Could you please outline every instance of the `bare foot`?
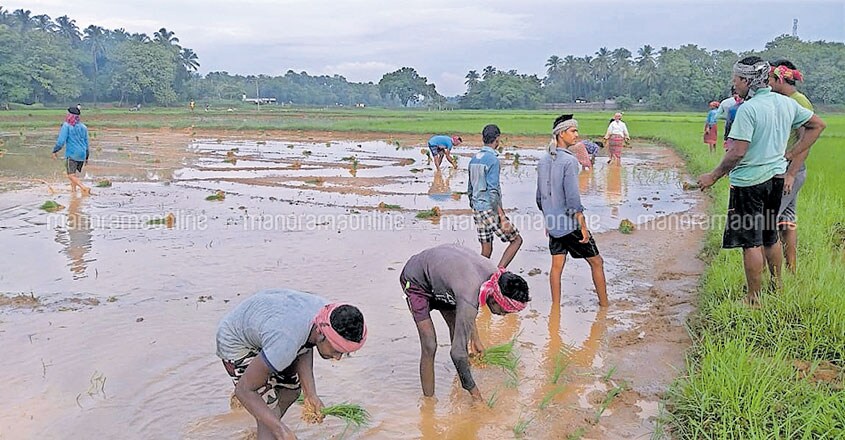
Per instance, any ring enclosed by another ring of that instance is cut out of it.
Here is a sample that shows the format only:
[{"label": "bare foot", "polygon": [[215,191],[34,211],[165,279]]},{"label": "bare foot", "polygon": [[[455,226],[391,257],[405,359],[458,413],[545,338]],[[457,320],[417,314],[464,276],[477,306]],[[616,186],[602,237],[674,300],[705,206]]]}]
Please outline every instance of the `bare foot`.
[{"label": "bare foot", "polygon": [[82,195],[84,196],[88,196],[92,195],[91,188],[85,187],[84,186],[81,190]]}]

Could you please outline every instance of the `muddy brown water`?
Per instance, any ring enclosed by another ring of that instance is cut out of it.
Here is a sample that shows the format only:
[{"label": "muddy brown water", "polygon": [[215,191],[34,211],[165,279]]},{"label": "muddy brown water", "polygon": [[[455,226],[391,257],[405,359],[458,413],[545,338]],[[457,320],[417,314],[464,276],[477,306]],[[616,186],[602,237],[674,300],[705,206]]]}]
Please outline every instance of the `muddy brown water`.
[{"label": "muddy brown water", "polygon": [[[599,157],[594,172],[581,174],[582,196],[607,267],[611,308],[600,311],[584,261],[567,261],[562,307],[550,307],[547,274],[550,258],[534,200],[535,170],[540,148],[508,149],[501,157],[504,202],[526,242],[510,268],[527,278],[534,299],[524,313],[501,318],[482,310],[478,329],[488,346],[516,338],[520,377],[516,384],[495,367],[473,370],[484,397],[497,396],[495,406],[473,405],[459,384],[448,353],[448,330],[435,314],[440,347],[436,360],[436,400],[421,399],[418,371],[419,340],[396,281],[405,260],[417,251],[443,242],[478,247],[466,197],[466,166],[474,148],[456,148],[462,166],[436,173],[419,149],[376,140],[348,141],[335,134],[311,140],[294,135],[257,141],[208,132],[192,140],[186,133],[110,131],[98,135],[99,154],[85,170],[89,182],[105,178],[114,182],[90,198],[72,197],[60,179],[0,193],[0,295],[0,335],[7,361],[0,375],[4,389],[0,412],[0,438],[250,438],[255,424],[249,413],[228,407],[232,386],[215,353],[215,327],[221,316],[257,289],[288,286],[360,305],[371,332],[366,348],[339,362],[315,361],[318,392],[326,404],[348,401],[361,404],[373,415],[370,426],[355,431],[330,418],[320,426],[301,422],[296,404],[283,419],[302,439],[349,438],[499,439],[515,437],[514,427],[528,420],[524,438],[555,439],[579,432],[586,438],[639,438],[660,428],[658,402],[682,363],[687,340],[682,321],[693,306],[693,293],[701,264],[695,257],[703,234],[692,227],[663,232],[651,227],[668,218],[685,225],[689,215],[702,212],[700,196],[681,190],[681,163],[670,151],[648,144],[627,151],[621,167],[610,167]],[[415,213],[437,206],[445,213],[439,221],[417,220]],[[625,217],[641,228],[627,236],[614,231]],[[66,207],[53,215],[36,208],[48,198]],[[173,226],[148,224],[173,213]],[[226,193],[224,201],[205,201],[217,189]],[[7,183],[20,178],[8,169],[0,169]],[[615,399],[603,404],[610,391],[625,388]],[[400,211],[377,209],[379,203],[401,206]],[[502,253],[503,243],[494,243],[494,259]],[[115,146],[134,144],[133,153]],[[551,383],[557,369],[563,370],[557,383]]]}]

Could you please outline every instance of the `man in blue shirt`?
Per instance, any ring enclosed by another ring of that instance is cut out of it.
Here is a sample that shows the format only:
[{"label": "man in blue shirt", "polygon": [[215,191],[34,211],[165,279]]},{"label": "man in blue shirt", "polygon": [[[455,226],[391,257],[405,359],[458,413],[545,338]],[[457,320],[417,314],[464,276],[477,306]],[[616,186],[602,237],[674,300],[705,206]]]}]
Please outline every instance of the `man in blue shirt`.
[{"label": "man in blue shirt", "polygon": [[481,244],[481,255],[490,259],[493,248],[492,244],[494,235],[498,236],[504,242],[509,243],[502,256],[498,266],[505,267],[510,263],[519,249],[523,241],[518,230],[511,224],[501,204],[500,173],[500,167],[497,150],[499,143],[500,129],[495,125],[491,124],[484,127],[482,134],[484,145],[480,151],[472,158],[469,164],[468,193],[473,216],[477,227],[478,239]]},{"label": "man in blue shirt", "polygon": [[575,258],[586,259],[591,268],[592,276],[601,307],[609,306],[606,290],[606,279],[603,267],[603,261],[595,242],[588,229],[579,192],[579,181],[580,165],[578,159],[567,149],[578,142],[578,123],[571,115],[563,115],[554,121],[552,133],[553,137],[549,145],[548,153],[539,161],[537,169],[538,174],[536,202],[544,217],[546,230],[549,240],[549,249],[552,256],[552,264],[550,272],[550,285],[553,304],[560,305],[561,289],[561,278],[567,254]]},{"label": "man in blue shirt", "polygon": [[91,190],[80,181],[78,174],[81,173],[83,166],[87,162],[89,154],[89,140],[87,127],[80,120],[80,109],[78,104],[77,106],[68,108],[68,114],[61,127],[60,132],[52,152],[53,159],[58,159],[57,153],[63,148],[65,148],[66,169],[68,178],[71,185],[71,193],[75,193],[77,185],[80,188],[83,195],[90,195]]},{"label": "man in blue shirt", "polygon": [[[727,221],[723,239],[723,248],[742,248],[747,287],[747,301],[753,305],[762,289],[762,273],[767,264],[774,284],[779,287],[783,253],[778,239],[777,218],[783,193],[791,193],[797,172],[803,165],[805,153],[818,138],[826,126],[819,117],[790,98],[773,92],[768,85],[770,64],[755,55],[739,60],[733,67],[733,84],[737,92],[745,101],[738,109],[729,136],[733,143],[716,169],[699,177],[699,186],[706,190],[722,177],[729,174],[731,187]],[[804,135],[791,151],[792,161],[789,165],[785,156],[790,130],[804,127]]]},{"label": "man in blue shirt", "polygon": [[435,135],[430,138],[428,142],[428,147],[435,162],[436,169],[439,169],[444,155],[454,168],[457,168],[457,161],[451,154],[451,149],[455,146],[462,144],[462,139],[458,136]]}]

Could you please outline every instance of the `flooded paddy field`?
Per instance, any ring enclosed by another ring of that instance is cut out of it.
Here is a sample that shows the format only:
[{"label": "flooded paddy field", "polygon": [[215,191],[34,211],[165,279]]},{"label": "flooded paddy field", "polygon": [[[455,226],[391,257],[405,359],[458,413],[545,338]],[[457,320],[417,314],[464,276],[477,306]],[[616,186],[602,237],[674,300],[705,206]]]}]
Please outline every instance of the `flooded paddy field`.
[{"label": "flooded paddy field", "polygon": [[[294,287],[360,306],[371,334],[364,349],[339,362],[315,361],[318,392],[326,404],[348,401],[362,404],[372,415],[371,425],[355,431],[330,418],[320,426],[303,423],[296,404],[283,419],[301,439],[348,438],[375,439],[416,438],[494,439],[515,437],[514,427],[525,426],[524,438],[554,439],[581,432],[584,438],[639,438],[660,428],[658,401],[683,362],[683,351],[688,342],[683,325],[702,266],[696,256],[704,232],[688,226],[703,209],[700,195],[682,189],[682,162],[668,150],[644,143],[626,151],[622,167],[610,166],[599,156],[594,171],[580,174],[583,203],[607,267],[610,308],[599,310],[586,262],[569,259],[564,275],[563,306],[551,308],[547,274],[550,260],[540,214],[535,205],[536,164],[546,139],[519,139],[520,148],[507,148],[501,153],[503,202],[525,241],[510,268],[528,280],[533,300],[524,313],[499,318],[482,309],[478,323],[482,339],[490,346],[516,338],[520,364],[516,384],[495,368],[473,369],[484,397],[497,396],[494,406],[474,405],[460,386],[448,353],[448,332],[444,322],[434,314],[440,343],[436,361],[436,401],[420,398],[417,333],[396,281],[406,259],[425,248],[452,242],[479,249],[467,199],[467,163],[480,144],[455,148],[461,165],[437,172],[422,151],[422,140],[399,135],[307,133],[237,134],[175,130],[102,130],[92,142],[93,158],[85,170],[87,182],[110,181],[90,197],[70,196],[58,163],[32,159],[35,151],[48,157],[51,134],[7,141],[7,156],[0,161],[0,244],[0,338],[11,362],[3,369],[4,400],[0,406],[0,438],[251,438],[255,421],[243,409],[230,409],[231,383],[215,354],[216,323],[226,312],[259,288]],[[50,199],[65,207],[51,214],[37,208]],[[638,227],[630,236],[616,231],[624,218]],[[418,214],[437,207],[441,215],[419,220]],[[498,258],[505,245],[496,241],[493,258]],[[661,221],[676,227],[661,231]]]}]

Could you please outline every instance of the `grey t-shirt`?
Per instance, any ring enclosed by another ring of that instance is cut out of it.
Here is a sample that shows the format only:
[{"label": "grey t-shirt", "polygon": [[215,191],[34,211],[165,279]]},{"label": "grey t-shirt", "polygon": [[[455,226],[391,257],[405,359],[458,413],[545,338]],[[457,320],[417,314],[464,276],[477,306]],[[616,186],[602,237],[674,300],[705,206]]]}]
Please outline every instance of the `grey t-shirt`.
[{"label": "grey t-shirt", "polygon": [[451,344],[450,354],[458,372],[463,388],[470,391],[476,387],[470,370],[467,346],[474,328],[479,305],[478,298],[481,285],[496,271],[496,265],[488,259],[467,248],[452,244],[444,244],[426,250],[411,257],[406,264],[400,276],[401,282],[414,285],[422,289],[434,299],[456,305],[455,330]]},{"label": "grey t-shirt", "polygon": [[301,347],[305,345],[312,327],[312,321],[319,311],[328,301],[315,295],[288,289],[269,289],[261,291],[244,301],[221,319],[217,333],[217,354],[221,359],[232,361],[241,359],[251,353],[261,353],[272,369],[279,373],[294,362]]}]

